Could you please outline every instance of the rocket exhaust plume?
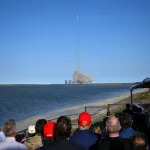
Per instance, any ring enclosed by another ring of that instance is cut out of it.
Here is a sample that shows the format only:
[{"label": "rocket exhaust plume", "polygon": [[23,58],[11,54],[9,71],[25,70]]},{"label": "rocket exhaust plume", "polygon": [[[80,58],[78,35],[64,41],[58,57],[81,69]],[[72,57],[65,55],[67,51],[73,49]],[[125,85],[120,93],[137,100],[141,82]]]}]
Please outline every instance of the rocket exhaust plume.
[{"label": "rocket exhaust plume", "polygon": [[78,12],[77,14],[76,21],[78,25]]},{"label": "rocket exhaust plume", "polygon": [[93,82],[93,80],[91,76],[90,75],[86,75],[76,70],[77,71],[74,71],[73,75],[73,79],[74,83],[83,84],[89,84]]}]

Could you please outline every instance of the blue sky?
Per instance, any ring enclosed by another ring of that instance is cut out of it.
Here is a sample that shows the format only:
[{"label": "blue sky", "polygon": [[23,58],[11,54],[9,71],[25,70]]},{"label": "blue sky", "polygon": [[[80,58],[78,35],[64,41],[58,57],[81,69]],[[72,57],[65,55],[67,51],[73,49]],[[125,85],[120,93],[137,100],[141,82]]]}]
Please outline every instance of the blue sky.
[{"label": "blue sky", "polygon": [[[150,76],[150,4],[150,0],[0,0],[0,84],[37,83],[43,84],[58,83],[64,83],[64,79],[72,79],[73,71],[77,68],[77,64],[80,63],[80,71],[90,75],[94,78],[95,82],[129,82],[140,81],[144,78]],[[77,21],[77,13],[78,15],[78,24]]]}]

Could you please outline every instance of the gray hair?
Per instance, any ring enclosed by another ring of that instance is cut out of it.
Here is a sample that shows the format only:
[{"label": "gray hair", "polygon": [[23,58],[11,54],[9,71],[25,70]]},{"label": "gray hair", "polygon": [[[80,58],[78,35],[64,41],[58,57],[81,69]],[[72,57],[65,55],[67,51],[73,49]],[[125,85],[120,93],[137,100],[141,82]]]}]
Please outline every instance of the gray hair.
[{"label": "gray hair", "polygon": [[15,120],[11,119],[12,120],[8,120],[7,123],[6,121],[3,127],[3,132],[4,132],[6,137],[13,136],[16,134],[16,127]]},{"label": "gray hair", "polygon": [[118,119],[119,118],[117,118],[113,116],[111,117],[109,117],[106,121],[106,127],[108,132],[111,133],[119,132],[121,128],[120,123]]}]

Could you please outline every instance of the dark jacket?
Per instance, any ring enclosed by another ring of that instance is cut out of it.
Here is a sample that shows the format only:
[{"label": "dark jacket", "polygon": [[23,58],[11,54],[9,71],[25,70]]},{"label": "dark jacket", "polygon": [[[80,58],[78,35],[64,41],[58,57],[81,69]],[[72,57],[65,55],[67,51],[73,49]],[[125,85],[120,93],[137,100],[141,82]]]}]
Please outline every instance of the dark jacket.
[{"label": "dark jacket", "polygon": [[61,139],[63,140],[57,140],[45,146],[44,146],[42,150],[84,150],[84,148],[80,146],[75,144],[76,143],[73,143],[70,141],[66,139]]},{"label": "dark jacket", "polygon": [[72,136],[70,137],[70,141],[71,141],[79,145],[80,145],[86,149],[84,150],[92,150],[96,149],[98,138],[95,134],[96,133],[94,133],[89,130],[80,130]]},{"label": "dark jacket", "polygon": [[99,142],[98,146],[98,150],[132,150],[132,144],[130,140],[128,139],[121,139],[118,137],[111,137],[113,138],[109,137],[100,141]]}]

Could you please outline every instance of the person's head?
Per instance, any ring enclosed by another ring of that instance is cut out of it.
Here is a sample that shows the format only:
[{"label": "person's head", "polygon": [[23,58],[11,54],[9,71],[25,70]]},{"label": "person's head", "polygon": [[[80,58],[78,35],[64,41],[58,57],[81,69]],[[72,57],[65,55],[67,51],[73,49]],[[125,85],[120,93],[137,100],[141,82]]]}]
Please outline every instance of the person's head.
[{"label": "person's head", "polygon": [[134,150],[147,150],[148,148],[148,140],[144,133],[142,133],[138,132],[134,134],[132,138],[133,146],[134,146]]},{"label": "person's head", "polygon": [[6,121],[3,127],[3,132],[4,132],[6,137],[15,137],[16,133],[16,127],[15,120],[11,119],[12,120],[8,120],[7,123]]},{"label": "person's head", "polygon": [[36,132],[35,131],[35,125],[30,125],[28,128],[28,136],[31,137],[35,136]]},{"label": "person's head", "polygon": [[97,134],[102,134],[102,132],[100,126],[96,126],[93,128],[93,132]]},{"label": "person's head", "polygon": [[56,123],[54,122],[48,122],[44,125],[43,134],[44,132],[43,143],[44,146],[49,144],[55,140],[55,127]]},{"label": "person's head", "polygon": [[106,131],[107,131],[109,135],[118,134],[119,134],[119,132],[121,128],[120,123],[118,119],[119,118],[117,118],[113,116],[111,117],[109,117],[106,121]]},{"label": "person's head", "polygon": [[128,102],[126,105],[127,110],[128,109],[130,109],[130,104]]},{"label": "person's head", "polygon": [[55,127],[56,123],[54,122],[47,122],[44,126],[44,131],[43,129],[45,139],[49,139],[47,140],[53,141],[53,140],[55,137]]},{"label": "person's head", "polygon": [[109,112],[108,110],[106,114],[108,118],[111,114],[110,111]]},{"label": "person's head", "polygon": [[90,114],[86,112],[82,112],[79,116],[78,120],[78,124],[81,130],[82,129],[89,129],[91,124],[91,115]]},{"label": "person's head", "polygon": [[119,118],[122,129],[129,128],[132,126],[132,118],[129,114],[123,113],[125,114],[122,114]]},{"label": "person's head", "polygon": [[43,129],[44,125],[48,122],[44,119],[41,119],[37,120],[37,121],[35,125],[35,130],[37,134],[43,135]]},{"label": "person's head", "polygon": [[71,127],[71,122],[70,118],[69,118],[66,116],[61,116],[57,119],[56,128],[55,126],[56,138],[59,139],[65,139],[69,137],[71,133],[72,125]]}]

